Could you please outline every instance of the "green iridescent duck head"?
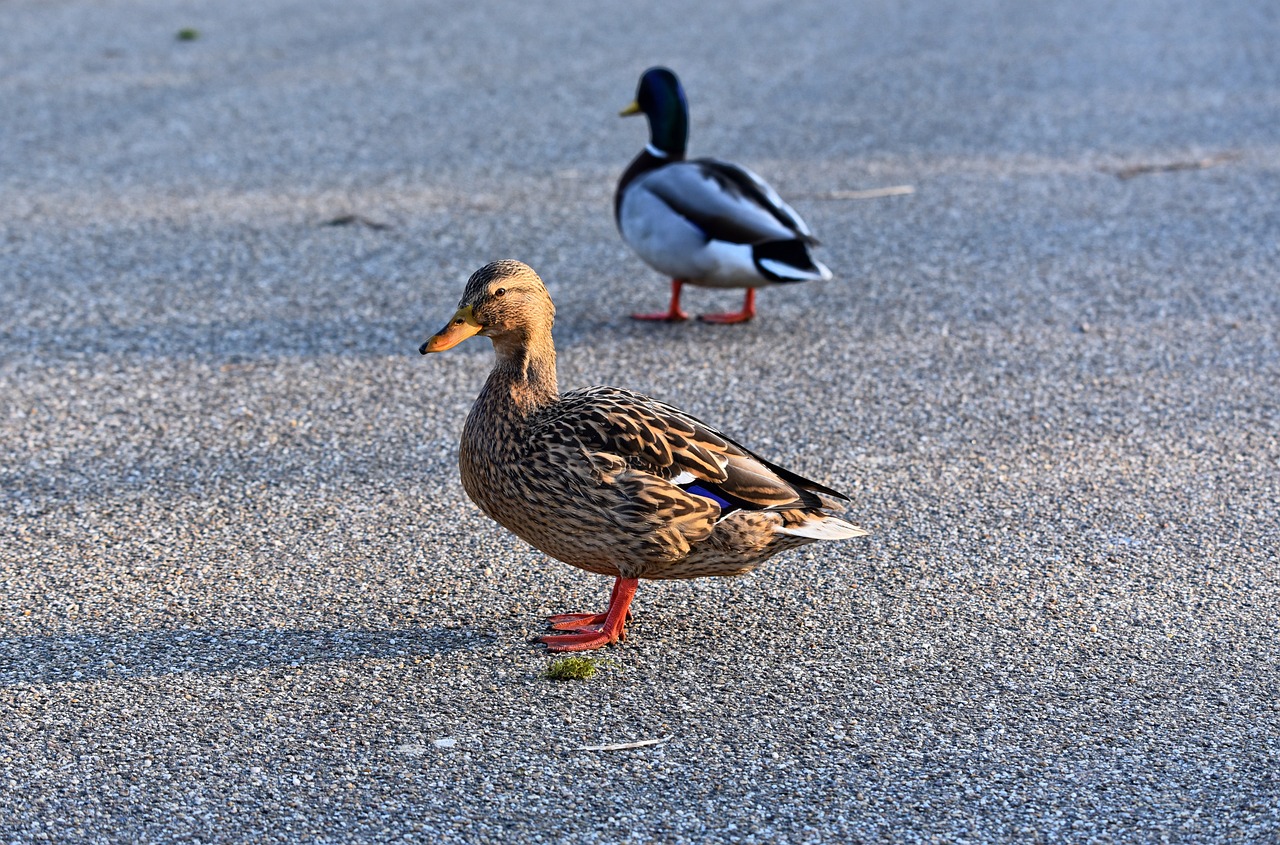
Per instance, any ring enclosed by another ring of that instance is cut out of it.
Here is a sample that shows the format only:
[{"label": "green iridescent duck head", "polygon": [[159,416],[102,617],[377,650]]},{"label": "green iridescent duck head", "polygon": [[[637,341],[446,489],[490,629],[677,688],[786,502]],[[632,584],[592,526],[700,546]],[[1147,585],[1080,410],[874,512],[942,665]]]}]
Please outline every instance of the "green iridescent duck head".
[{"label": "green iridescent duck head", "polygon": [[688,108],[685,93],[675,73],[664,67],[654,67],[645,71],[640,79],[635,100],[619,113],[623,116],[645,113],[649,123],[651,152],[673,159],[682,159],[685,153],[688,133]]}]

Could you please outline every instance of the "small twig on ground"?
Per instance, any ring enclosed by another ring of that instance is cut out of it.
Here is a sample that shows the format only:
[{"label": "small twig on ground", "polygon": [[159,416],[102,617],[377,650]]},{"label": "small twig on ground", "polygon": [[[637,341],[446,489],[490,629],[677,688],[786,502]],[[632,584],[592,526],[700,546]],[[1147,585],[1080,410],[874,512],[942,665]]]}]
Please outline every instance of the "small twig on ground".
[{"label": "small twig on ground", "polygon": [[362,225],[375,230],[384,230],[390,228],[389,224],[378,222],[357,214],[343,214],[323,222],[322,225],[327,226],[337,226]]},{"label": "small twig on ground", "polygon": [[587,751],[608,751],[627,750],[651,746],[661,744],[667,742],[672,736],[668,736],[659,738],[639,740],[632,742],[599,745],[581,746],[576,750]]},{"label": "small twig on ground", "polygon": [[819,193],[810,195],[804,198],[815,200],[859,200],[908,195],[913,194],[916,190],[911,184],[859,190],[839,190]]},{"label": "small twig on ground", "polygon": [[1163,163],[1153,163],[1133,165],[1110,171],[1123,181],[1142,175],[1153,173],[1205,169],[1239,159],[1240,153],[1223,153],[1216,155],[1194,160],[1185,160]]}]

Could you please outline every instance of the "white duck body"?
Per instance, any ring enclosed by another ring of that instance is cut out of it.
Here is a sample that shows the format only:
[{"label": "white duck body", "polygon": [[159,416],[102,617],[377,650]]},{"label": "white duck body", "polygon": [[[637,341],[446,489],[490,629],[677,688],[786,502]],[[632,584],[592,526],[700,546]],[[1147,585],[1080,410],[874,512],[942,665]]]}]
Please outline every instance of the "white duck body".
[{"label": "white duck body", "polygon": [[721,288],[754,288],[776,283],[831,279],[831,271],[808,254],[807,246],[817,243],[805,221],[765,182],[745,167],[714,159],[669,160],[650,146],[636,158],[619,185],[616,208],[617,224],[624,240],[649,265],[660,272],[696,285]]}]

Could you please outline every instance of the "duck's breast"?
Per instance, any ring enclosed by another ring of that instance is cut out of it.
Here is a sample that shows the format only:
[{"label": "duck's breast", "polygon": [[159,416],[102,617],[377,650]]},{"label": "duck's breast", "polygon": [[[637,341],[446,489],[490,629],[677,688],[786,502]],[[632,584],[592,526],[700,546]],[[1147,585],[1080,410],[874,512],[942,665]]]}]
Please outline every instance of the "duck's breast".
[{"label": "duck's breast", "polygon": [[623,239],[644,261],[658,271],[674,278],[692,279],[699,278],[710,269],[704,255],[709,240],[702,230],[677,212],[664,200],[645,186],[645,178],[641,177],[629,186],[622,197],[619,214],[619,226]]}]

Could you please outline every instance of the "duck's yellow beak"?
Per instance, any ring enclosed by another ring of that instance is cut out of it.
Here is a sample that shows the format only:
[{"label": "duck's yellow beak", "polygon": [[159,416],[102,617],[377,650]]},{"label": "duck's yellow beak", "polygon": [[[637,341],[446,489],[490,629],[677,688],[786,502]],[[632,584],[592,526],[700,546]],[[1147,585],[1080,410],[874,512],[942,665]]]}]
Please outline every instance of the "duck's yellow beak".
[{"label": "duck's yellow beak", "polygon": [[642,113],[638,101],[632,101],[631,103],[619,112],[619,116],[631,116]]},{"label": "duck's yellow beak", "polygon": [[477,320],[474,315],[472,306],[465,306],[458,310],[448,324],[425,342],[420,348],[420,354],[444,351],[479,333],[483,327]]}]

